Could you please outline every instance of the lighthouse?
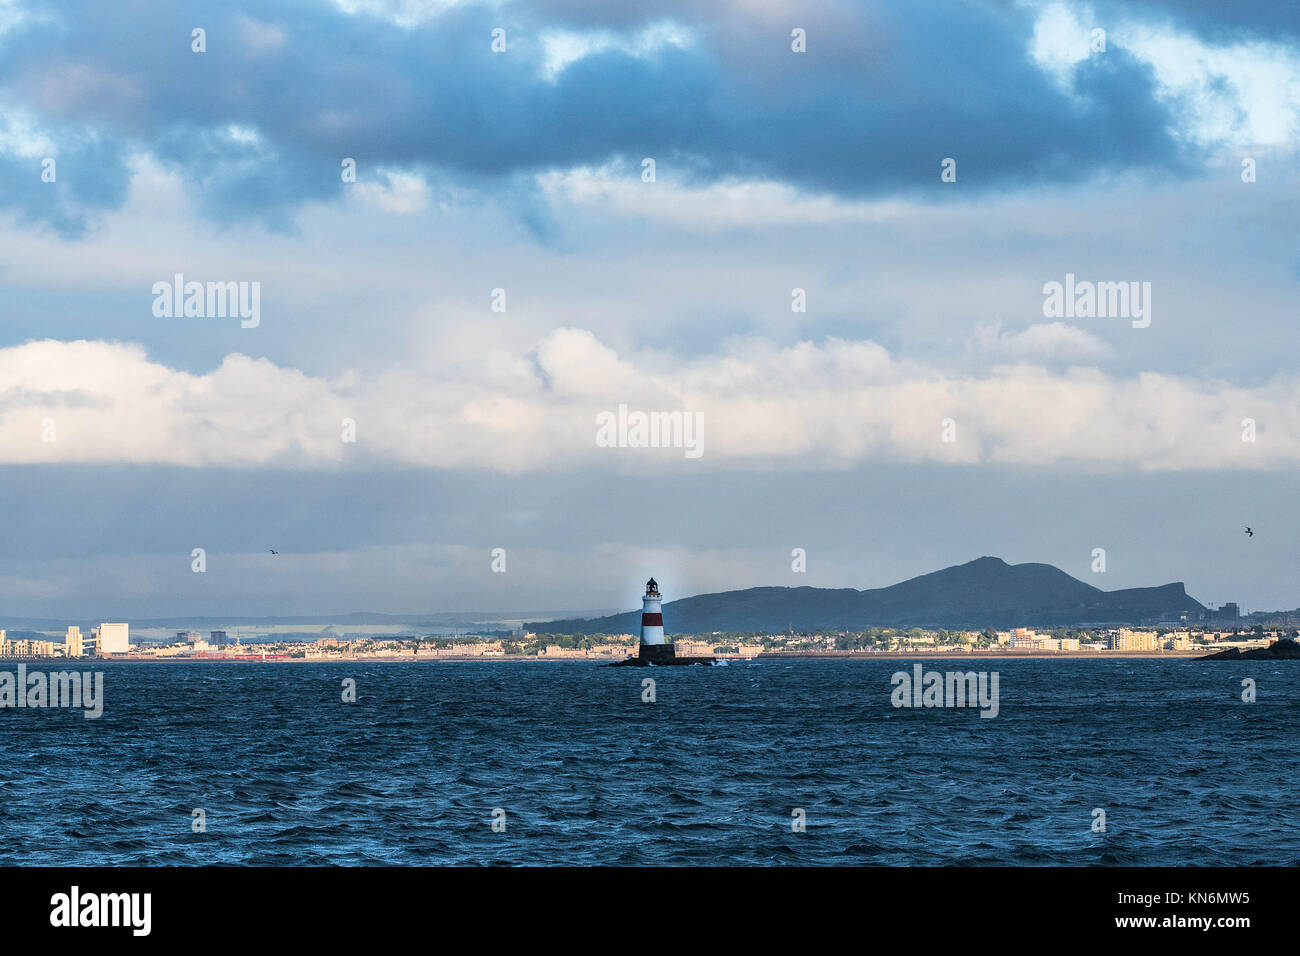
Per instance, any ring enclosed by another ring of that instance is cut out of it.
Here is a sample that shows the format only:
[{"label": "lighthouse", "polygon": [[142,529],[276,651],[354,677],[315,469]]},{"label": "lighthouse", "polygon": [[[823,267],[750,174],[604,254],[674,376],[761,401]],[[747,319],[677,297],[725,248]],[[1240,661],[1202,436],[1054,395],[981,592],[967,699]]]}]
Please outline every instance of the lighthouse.
[{"label": "lighthouse", "polygon": [[640,640],[640,645],[662,645],[666,643],[664,633],[662,613],[661,596],[657,584],[653,577],[646,583],[646,590],[643,596],[643,608],[641,621]]},{"label": "lighthouse", "polygon": [[613,662],[606,666],[653,666],[712,665],[716,660],[712,657],[677,657],[674,645],[665,639],[662,611],[662,599],[657,582],[653,577],[646,583],[643,604],[638,652],[636,656]]}]

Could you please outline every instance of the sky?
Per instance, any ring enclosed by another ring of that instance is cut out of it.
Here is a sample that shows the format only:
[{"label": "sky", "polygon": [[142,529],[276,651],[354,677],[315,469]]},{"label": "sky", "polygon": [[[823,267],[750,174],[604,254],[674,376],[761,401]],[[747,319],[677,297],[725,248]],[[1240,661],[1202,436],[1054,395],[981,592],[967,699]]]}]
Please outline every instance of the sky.
[{"label": "sky", "polygon": [[[760,585],[874,588],[984,555],[1053,564],[1104,590],[1183,581],[1198,600],[1267,610],[1299,607],[1297,295],[1300,290],[1300,10],[1289,4],[1136,0],[1126,3],[722,0],[631,5],[582,0],[270,0],[0,1],[0,615],[64,618],[632,608],[651,574],[669,598]],[[671,447],[639,447],[636,433],[601,428],[625,414],[676,413],[696,431]],[[1052,309],[1052,285],[1109,284],[1091,308]],[[208,285],[244,289],[246,311],[231,315],[207,300]],[[164,301],[175,283],[200,282],[192,311]]]}]

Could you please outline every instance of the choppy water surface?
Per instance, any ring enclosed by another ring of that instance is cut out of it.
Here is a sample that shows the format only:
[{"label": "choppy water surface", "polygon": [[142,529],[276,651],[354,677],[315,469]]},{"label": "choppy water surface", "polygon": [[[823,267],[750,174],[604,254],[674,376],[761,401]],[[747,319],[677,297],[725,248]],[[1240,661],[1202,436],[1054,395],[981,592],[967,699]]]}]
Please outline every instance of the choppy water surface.
[{"label": "choppy water surface", "polygon": [[[993,720],[963,709],[893,709],[889,675],[912,665],[894,661],[766,661],[711,668],[608,669],[585,663],[106,664],[103,718],[86,721],[78,711],[0,709],[0,864],[436,864],[1256,864],[1300,864],[1297,803],[1300,666],[1289,662],[1035,661],[927,662],[932,669],[978,668],[1000,672],[1000,714]],[[1258,702],[1241,702],[1241,679],[1258,681]],[[1092,833],[1093,810],[1106,809],[1108,833]],[[341,681],[356,679],[358,702],[343,703]],[[642,703],[642,679],[654,678],[657,702]],[[806,811],[807,832],[791,832],[793,809]],[[192,833],[193,809],[205,809],[207,832]],[[506,832],[492,831],[493,808],[505,810]]]}]

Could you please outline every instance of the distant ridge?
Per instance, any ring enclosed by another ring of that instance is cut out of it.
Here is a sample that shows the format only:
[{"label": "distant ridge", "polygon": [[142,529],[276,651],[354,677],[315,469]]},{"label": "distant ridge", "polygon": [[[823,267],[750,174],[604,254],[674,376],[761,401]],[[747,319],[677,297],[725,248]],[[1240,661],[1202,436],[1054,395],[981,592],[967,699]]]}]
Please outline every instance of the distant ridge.
[{"label": "distant ridge", "polygon": [[[748,631],[778,633],[786,630],[853,629],[875,626],[964,627],[1062,626],[1085,623],[1136,623],[1174,613],[1203,611],[1205,607],[1188,595],[1182,582],[1152,587],[1105,591],[1082,582],[1051,565],[1038,563],[1011,565],[999,558],[988,556],[873,590],[765,587],[700,595],[669,602],[662,609],[668,633],[702,633],[716,631]],[[640,611],[595,618],[558,620],[528,624],[529,629],[551,633],[637,633]]]}]

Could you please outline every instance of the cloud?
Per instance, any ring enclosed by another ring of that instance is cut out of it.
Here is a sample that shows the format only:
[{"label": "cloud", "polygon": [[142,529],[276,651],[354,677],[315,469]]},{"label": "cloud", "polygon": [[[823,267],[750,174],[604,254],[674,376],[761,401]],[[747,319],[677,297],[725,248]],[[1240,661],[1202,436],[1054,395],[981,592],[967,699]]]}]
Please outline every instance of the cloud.
[{"label": "cloud", "polygon": [[1142,0],[1138,3],[1126,0],[1099,0],[1096,7],[1105,17],[1112,18],[1141,16],[1152,21],[1191,31],[1212,41],[1263,39],[1275,38],[1280,34],[1294,37],[1300,34],[1300,13],[1294,4],[1267,0],[1234,0],[1228,3],[1221,0]]},{"label": "cloud", "polygon": [[104,210],[119,207],[127,195],[130,172],[120,153],[120,144],[100,135],[92,126],[73,123],[54,128],[41,122],[29,109],[17,107],[0,95],[0,208],[12,209],[18,221],[26,225],[44,221],[65,239],[83,236],[95,215]]},{"label": "cloud", "polygon": [[[145,0],[129,23],[99,2],[67,0],[56,23],[22,19],[1,41],[0,96],[29,108],[62,149],[65,131],[87,127],[115,154],[100,174],[117,183],[126,154],[149,153],[174,166],[203,193],[199,203],[214,219],[259,218],[285,229],[301,203],[341,195],[338,161],[354,155],[364,170],[389,167],[428,177],[444,171],[483,188],[513,177],[655,157],[664,173],[705,183],[736,178],[777,182],[812,192],[859,198],[936,193],[941,159],[958,158],[962,196],[1041,182],[1076,181],[1123,168],[1178,172],[1193,159],[1157,97],[1153,70],[1121,49],[1076,65],[1067,91],[1028,54],[1033,22],[1025,13],[969,4],[939,13],[897,2],[867,9],[846,2],[798,12],[811,44],[804,55],[790,51],[788,14],[767,4],[737,3],[704,14],[687,4],[668,8],[654,21],[606,22],[576,6],[554,11],[544,5],[347,4],[306,6],[286,0],[259,7],[259,16]],[[51,199],[37,184],[8,199],[35,211]],[[188,37],[198,16],[207,31],[207,53],[192,53]],[[223,138],[230,127],[258,131],[257,149]],[[508,23],[508,52],[491,52],[491,29]]]},{"label": "cloud", "polygon": [[384,211],[401,214],[409,214],[423,211],[429,205],[430,191],[428,185],[420,175],[393,170],[379,169],[373,181],[358,181],[350,194],[363,203]]},{"label": "cloud", "polygon": [[1111,356],[1114,350],[1105,342],[1091,333],[1063,322],[1038,323],[1020,330],[1003,330],[1000,321],[980,325],[970,340],[970,346],[979,351],[996,354],[1014,360],[1032,359],[1061,360],[1084,364]]},{"label": "cloud", "polygon": [[[343,156],[357,156],[363,171],[394,169],[429,179],[448,174],[484,191],[510,183],[510,178],[606,167],[653,155],[663,174],[700,187],[745,179],[850,200],[972,195],[1127,171],[1179,175],[1204,163],[1217,146],[1293,141],[1300,116],[1300,67],[1294,44],[1296,13],[1244,8],[1239,19],[1250,30],[1199,29],[1234,16],[1195,3],[1098,4],[962,5],[942,12],[902,2],[802,5],[746,0],[711,5],[671,2],[645,11],[579,0],[479,3],[444,0],[340,0],[336,3],[268,2],[258,15],[145,0],[129,23],[92,0],[67,0],[56,9],[34,2],[0,4],[0,112],[24,111],[69,164],[88,141],[95,146],[63,189],[44,189],[0,146],[0,203],[72,236],[82,234],[104,208],[121,203],[126,157],[147,152],[170,164],[200,191],[199,208],[216,221],[255,218],[286,231],[303,203],[342,197],[336,166]],[[939,192],[938,161],[958,159],[960,188]],[[1109,28],[1107,52],[1089,55],[1086,31],[1097,21]],[[522,192],[519,211],[540,239],[552,233]],[[222,141],[230,127],[258,131],[256,151]],[[208,53],[192,54],[188,38],[197,16],[208,32]],[[795,20],[809,35],[808,53],[791,53],[788,33]],[[490,51],[491,29],[508,28],[508,52]]]},{"label": "cloud", "polygon": [[695,42],[695,37],[688,31],[669,20],[646,27],[634,34],[627,36],[607,30],[591,31],[549,30],[542,33],[540,37],[544,52],[542,74],[552,82],[570,65],[586,57],[612,50],[635,57],[650,57],[666,47],[689,49]]},{"label": "cloud", "polygon": [[249,56],[263,56],[273,54],[285,43],[287,32],[283,26],[263,22],[240,13],[237,18],[238,27]]},{"label": "cloud", "polygon": [[[936,368],[896,360],[876,343],[832,339],[780,348],[762,340],[737,341],[725,352],[684,362],[665,355],[621,356],[583,329],[553,330],[527,355],[498,352],[476,367],[429,376],[396,369],[365,379],[347,375],[332,382],[236,353],[205,375],[177,371],[151,361],[139,346],[103,342],[42,340],[0,350],[0,411],[0,463],[123,462],[200,466],[326,468],[394,463],[433,469],[473,468],[508,473],[594,468],[652,472],[686,466],[680,449],[596,448],[596,415],[626,403],[632,410],[701,413],[705,424],[703,464],[728,463],[757,467],[838,468],[869,461],[1191,470],[1282,468],[1300,464],[1300,402],[1293,377],[1247,387],[1150,373],[1123,379],[1078,366],[1060,374],[1031,364],[1000,365],[979,376],[946,374]],[[1258,441],[1242,441],[1244,418],[1255,419]],[[356,421],[356,444],[342,441],[344,418]],[[956,442],[941,441],[943,420],[955,421]],[[1074,334],[1050,328],[1047,335],[1072,340]],[[44,441],[49,420],[55,423],[56,440]]]},{"label": "cloud", "polygon": [[[1156,80],[1154,97],[1167,107],[1182,135],[1205,148],[1277,145],[1294,141],[1300,128],[1300,53],[1275,35],[1259,36],[1222,33],[1209,37],[1172,29],[1167,21],[1151,21],[1151,10],[1132,6],[1100,17],[1089,5],[1055,2],[1040,6],[1030,50],[1034,61],[1054,77],[1062,88],[1072,89],[1082,63],[1105,58],[1120,48],[1151,69]],[[1107,51],[1098,53],[1090,49],[1090,32],[1104,26]]]},{"label": "cloud", "polygon": [[665,222],[688,229],[757,228],[790,225],[823,225],[897,222],[927,215],[924,206],[893,199],[845,200],[828,193],[807,192],[776,181],[754,181],[730,178],[711,183],[673,182],[671,169],[653,184],[642,183],[639,165],[609,164],[599,168],[581,168],[543,173],[536,178],[543,196],[551,203],[565,208],[581,207],[592,214],[632,216]]},{"label": "cloud", "polygon": [[[374,17],[386,20],[404,29],[414,28],[458,6],[471,4],[476,0],[331,0],[340,11],[350,15]],[[499,6],[491,0],[478,1],[491,6]]]}]

